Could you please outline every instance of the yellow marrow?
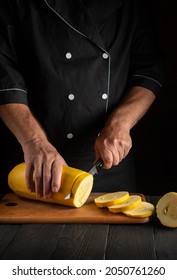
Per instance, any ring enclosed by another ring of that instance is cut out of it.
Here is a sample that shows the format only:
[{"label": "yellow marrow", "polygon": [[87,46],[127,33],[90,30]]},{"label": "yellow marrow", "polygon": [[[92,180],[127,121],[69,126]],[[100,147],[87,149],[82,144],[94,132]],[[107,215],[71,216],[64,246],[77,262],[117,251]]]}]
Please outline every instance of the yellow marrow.
[{"label": "yellow marrow", "polygon": [[116,213],[132,209],[139,205],[141,202],[142,201],[140,196],[138,195],[130,195],[128,199],[124,202],[116,204],[117,205],[109,206],[108,208],[110,212]]},{"label": "yellow marrow", "polygon": [[125,191],[121,191],[117,192],[114,192],[105,194],[98,197],[94,199],[94,201],[97,206],[98,207],[103,208],[101,207],[106,207],[114,205],[118,203],[121,203],[126,201],[129,197],[129,192]]},{"label": "yellow marrow", "polygon": [[[51,203],[55,203],[70,206],[77,207],[81,207],[85,203],[91,192],[93,185],[93,176],[87,172],[67,166],[63,166],[62,172],[61,183],[61,187],[58,193],[52,193],[51,198],[37,197],[35,193],[29,192],[26,183],[25,175],[26,165],[25,163],[21,163],[14,167],[10,172],[8,176],[8,184],[12,191],[18,195],[27,198]],[[71,192],[71,196],[68,200],[64,198]]]},{"label": "yellow marrow", "polygon": [[125,215],[132,217],[140,218],[144,218],[148,217],[152,215],[154,211],[154,205],[148,202],[142,201],[139,205],[134,208],[130,210],[122,211]]},{"label": "yellow marrow", "polygon": [[168,192],[160,198],[156,206],[156,210],[157,216],[160,221],[163,225],[167,227],[176,228],[177,226],[177,193],[175,192]]}]

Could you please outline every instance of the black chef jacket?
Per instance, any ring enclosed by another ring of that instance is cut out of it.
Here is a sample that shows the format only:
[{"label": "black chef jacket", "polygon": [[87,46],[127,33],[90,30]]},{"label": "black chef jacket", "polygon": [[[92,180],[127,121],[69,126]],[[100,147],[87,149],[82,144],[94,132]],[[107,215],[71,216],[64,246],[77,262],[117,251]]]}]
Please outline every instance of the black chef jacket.
[{"label": "black chef jacket", "polygon": [[[150,89],[155,95],[159,93],[163,80],[161,65],[161,60],[154,47],[148,4],[147,0],[93,0],[87,1],[71,0],[0,0],[0,104],[13,103],[19,103],[28,104],[34,114],[46,132],[49,140],[58,150],[69,165],[86,170],[91,169],[94,159],[94,143],[97,136],[102,129],[109,114],[119,103],[126,89],[132,86],[140,86]],[[102,171],[100,175],[95,176],[94,191],[108,191],[124,189],[135,192],[134,171],[130,154],[118,166],[108,170]]]}]

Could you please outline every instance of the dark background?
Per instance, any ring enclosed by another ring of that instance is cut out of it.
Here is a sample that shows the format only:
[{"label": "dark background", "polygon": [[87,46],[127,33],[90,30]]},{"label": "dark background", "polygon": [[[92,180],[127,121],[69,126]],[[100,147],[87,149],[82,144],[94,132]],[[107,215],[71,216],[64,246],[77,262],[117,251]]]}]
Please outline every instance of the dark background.
[{"label": "dark background", "polygon": [[157,41],[159,49],[165,57],[166,67],[166,75],[165,84],[161,93],[146,115],[138,124],[133,131],[135,154],[135,158],[137,177],[137,183],[140,191],[146,194],[150,194],[154,195],[159,194],[163,194],[169,191],[177,191],[177,0],[153,0],[152,3],[153,18],[157,36]]},{"label": "dark background", "polygon": [[[157,41],[159,49],[165,57],[166,65],[166,78],[164,87],[158,98],[146,115],[137,125],[132,132],[135,155],[135,162],[138,188],[141,193],[152,195],[161,195],[169,191],[177,191],[177,115],[177,31],[177,0],[153,0],[152,3],[152,7],[154,23],[154,27],[157,35]],[[13,135],[9,131],[0,120],[0,193],[8,191],[7,176],[10,170],[17,164],[23,161],[23,154],[20,146]]]}]

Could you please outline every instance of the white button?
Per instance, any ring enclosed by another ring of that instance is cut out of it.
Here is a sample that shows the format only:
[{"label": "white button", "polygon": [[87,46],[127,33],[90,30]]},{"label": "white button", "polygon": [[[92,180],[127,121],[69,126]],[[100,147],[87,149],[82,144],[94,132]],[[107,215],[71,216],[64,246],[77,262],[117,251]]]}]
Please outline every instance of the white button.
[{"label": "white button", "polygon": [[108,54],[107,53],[103,53],[102,57],[105,59],[109,58],[108,57]]},{"label": "white button", "polygon": [[72,139],[73,138],[73,134],[72,133],[68,133],[67,136],[68,139]]},{"label": "white button", "polygon": [[102,99],[107,99],[108,97],[109,96],[105,93],[102,94]]},{"label": "white button", "polygon": [[71,59],[72,55],[72,54],[68,52],[69,53],[65,53],[67,54],[65,55],[67,59]]},{"label": "white button", "polygon": [[68,97],[69,100],[74,100],[75,97],[74,94],[69,94]]}]

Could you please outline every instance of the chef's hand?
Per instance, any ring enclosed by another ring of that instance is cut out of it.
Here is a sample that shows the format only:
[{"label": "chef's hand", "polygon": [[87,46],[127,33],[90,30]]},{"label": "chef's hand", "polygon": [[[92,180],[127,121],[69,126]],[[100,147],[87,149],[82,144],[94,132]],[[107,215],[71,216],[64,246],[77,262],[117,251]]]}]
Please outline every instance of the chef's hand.
[{"label": "chef's hand", "polygon": [[138,122],[145,114],[155,99],[154,93],[148,89],[143,87],[135,86],[128,89],[119,105],[112,113],[109,117],[104,128],[101,132],[95,143],[95,147],[96,161],[100,158],[104,161],[104,168],[109,169],[114,165],[118,165],[121,161],[121,160],[125,158],[129,152],[132,146],[132,141],[130,135],[130,131]]},{"label": "chef's hand", "polygon": [[113,126],[108,124],[105,127],[97,138],[95,144],[95,149],[96,161],[101,158],[102,159],[104,163],[103,168],[108,169],[119,164],[127,155],[129,152],[132,146],[132,141],[129,132],[130,131],[125,128],[120,126]]},{"label": "chef's hand", "polygon": [[[11,104],[0,105],[0,115],[3,120],[16,137],[22,147],[24,153],[24,157],[26,164],[26,181],[28,189],[32,192],[37,192],[35,193],[40,197],[50,198],[52,192],[58,192],[60,187],[60,183],[62,170],[62,165],[66,165],[65,161],[53,146],[49,142],[45,133],[39,122],[37,120],[33,115],[28,106],[24,104],[13,103]],[[34,180],[32,179],[34,174]]]},{"label": "chef's hand", "polygon": [[[26,181],[29,191],[35,192],[38,197],[50,198],[52,192],[58,192],[60,188],[61,175],[62,171],[62,165],[66,165],[65,161],[53,146],[46,140],[38,142],[32,141],[27,143],[23,146],[24,156],[26,164]],[[34,179],[32,178],[34,173]]]}]

